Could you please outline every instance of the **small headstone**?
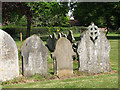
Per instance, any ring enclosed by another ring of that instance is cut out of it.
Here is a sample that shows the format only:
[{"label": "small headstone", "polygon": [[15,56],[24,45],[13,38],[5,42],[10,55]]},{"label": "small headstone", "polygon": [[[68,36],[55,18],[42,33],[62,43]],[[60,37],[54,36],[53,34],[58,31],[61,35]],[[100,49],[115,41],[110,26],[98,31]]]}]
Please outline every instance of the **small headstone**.
[{"label": "small headstone", "polygon": [[111,67],[109,61],[109,60],[110,44],[104,33],[99,31],[98,27],[92,23],[93,24],[89,26],[87,31],[86,31],[81,34],[80,41],[78,43],[78,47],[77,52],[79,56],[79,71],[82,72],[86,72],[92,74],[100,73],[103,72],[107,72],[111,71]]},{"label": "small headstone", "polygon": [[56,46],[56,48],[53,54],[52,55],[52,56],[54,60],[54,74],[58,75],[59,77],[63,76],[72,75],[73,73],[73,63],[72,56],[76,54],[73,52],[72,46],[69,40],[63,37],[62,37],[57,41]]},{"label": "small headstone", "polygon": [[2,30],[0,28],[0,81],[4,81],[14,79],[14,78],[19,76],[19,65],[18,54],[18,50],[15,42],[11,36]]},{"label": "small headstone", "polygon": [[47,41],[47,46],[50,51],[53,52],[55,48],[57,39],[56,36],[56,34],[54,32],[52,36],[50,34]]},{"label": "small headstone", "polygon": [[75,39],[73,36],[73,32],[70,30],[68,35],[67,38],[71,43],[74,43]]},{"label": "small headstone", "polygon": [[61,33],[58,33],[58,39],[62,37]]},{"label": "small headstone", "polygon": [[47,59],[48,51],[47,47],[46,47],[41,39],[36,35],[32,35],[32,36],[26,39],[21,47],[21,54],[23,58],[23,66],[22,64],[23,74],[25,76],[32,76],[37,73],[41,75],[46,76],[47,74]]}]

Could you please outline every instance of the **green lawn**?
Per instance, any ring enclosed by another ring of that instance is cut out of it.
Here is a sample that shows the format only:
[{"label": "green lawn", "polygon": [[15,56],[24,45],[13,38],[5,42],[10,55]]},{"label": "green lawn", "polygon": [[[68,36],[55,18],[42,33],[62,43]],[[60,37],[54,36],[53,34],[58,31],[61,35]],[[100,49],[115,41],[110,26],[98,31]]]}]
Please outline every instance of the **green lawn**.
[{"label": "green lawn", "polygon": [[[9,80],[9,83],[7,82],[3,84],[3,88],[118,88],[118,74],[117,72],[113,73],[109,73],[97,75],[92,76],[88,75],[81,75],[77,73],[75,69],[79,68],[78,67],[78,63],[76,61],[73,63],[74,67],[74,76],[73,74],[72,78],[62,79],[60,79],[53,75],[53,61],[50,56],[49,54],[48,59],[48,77],[46,78],[41,77],[38,75],[32,76],[34,77],[27,78],[22,76],[20,80],[20,78],[18,79],[13,80],[10,82]],[[110,57],[110,61],[111,67],[113,71],[118,71],[118,39],[116,39],[116,36],[117,38],[118,34],[108,34],[109,38],[108,36],[111,46]],[[22,44],[22,42],[18,41],[16,41],[18,48],[19,52],[19,56],[20,68],[22,64],[21,60],[20,51],[20,47]],[[23,83],[22,80],[26,80],[30,81],[32,80],[36,80],[35,82]],[[79,36],[81,35],[77,34],[74,36],[79,38]],[[44,42],[45,43],[46,43],[45,39]],[[20,69],[20,73],[21,75],[21,71]],[[17,83],[17,84],[15,83],[16,81]],[[113,38],[114,36],[115,38]],[[42,80],[44,81],[41,81]]]}]

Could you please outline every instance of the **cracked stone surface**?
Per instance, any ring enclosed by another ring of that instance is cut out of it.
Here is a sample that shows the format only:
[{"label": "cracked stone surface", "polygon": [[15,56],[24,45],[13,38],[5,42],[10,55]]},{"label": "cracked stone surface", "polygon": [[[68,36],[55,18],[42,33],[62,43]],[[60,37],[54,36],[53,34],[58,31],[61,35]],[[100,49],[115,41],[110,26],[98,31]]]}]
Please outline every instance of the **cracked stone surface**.
[{"label": "cracked stone surface", "polygon": [[4,81],[14,79],[14,78],[19,76],[19,69],[18,54],[18,50],[15,42],[11,36],[7,33],[0,29],[0,81]]},{"label": "cracked stone surface", "polygon": [[32,76],[36,74],[37,73],[41,75],[46,76],[47,74],[47,59],[48,51],[47,47],[46,47],[41,39],[36,35],[32,35],[32,36],[28,38],[24,41],[22,46],[21,47],[21,54],[23,58],[23,66],[22,64],[23,74],[25,76]]}]

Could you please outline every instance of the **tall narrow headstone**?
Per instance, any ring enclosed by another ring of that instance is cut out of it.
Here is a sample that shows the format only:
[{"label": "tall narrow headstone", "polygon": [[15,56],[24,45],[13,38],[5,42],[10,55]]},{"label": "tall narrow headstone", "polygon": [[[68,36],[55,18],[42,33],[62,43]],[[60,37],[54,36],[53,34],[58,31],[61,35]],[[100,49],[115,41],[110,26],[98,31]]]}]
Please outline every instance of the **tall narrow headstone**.
[{"label": "tall narrow headstone", "polygon": [[14,78],[19,76],[19,65],[18,54],[18,50],[15,42],[11,36],[2,30],[0,30],[0,81],[4,81],[14,79]]},{"label": "tall narrow headstone", "polygon": [[32,76],[37,73],[41,75],[46,76],[47,74],[47,59],[48,51],[47,47],[46,47],[41,39],[36,35],[32,35],[32,36],[28,38],[24,41],[22,46],[21,49],[21,54],[23,58],[23,66],[22,64],[23,74],[25,76]]},{"label": "tall narrow headstone", "polygon": [[68,75],[72,75],[73,73],[73,63],[72,56],[76,54],[73,52],[72,46],[69,40],[63,37],[62,37],[57,41],[56,46],[56,48],[53,54],[52,55],[52,56],[54,60],[54,74],[58,75],[59,77]]},{"label": "tall narrow headstone", "polygon": [[89,73],[94,74],[98,73],[111,71],[111,67],[109,61],[109,60],[110,44],[104,33],[99,31],[98,27],[92,23],[93,24],[89,26],[87,31],[86,31],[81,34],[80,41],[78,43],[78,47],[77,52],[79,56],[79,71],[84,72],[85,72]]}]

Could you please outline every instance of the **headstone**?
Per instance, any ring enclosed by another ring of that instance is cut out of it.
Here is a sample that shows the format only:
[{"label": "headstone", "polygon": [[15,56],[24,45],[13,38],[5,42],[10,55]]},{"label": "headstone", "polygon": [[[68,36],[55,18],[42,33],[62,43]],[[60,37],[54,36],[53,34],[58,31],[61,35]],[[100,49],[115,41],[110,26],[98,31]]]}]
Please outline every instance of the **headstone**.
[{"label": "headstone", "polygon": [[37,73],[41,75],[46,76],[47,74],[47,59],[48,51],[47,47],[46,47],[41,39],[36,35],[32,35],[32,36],[28,38],[24,41],[22,46],[21,47],[21,54],[23,58],[22,62],[23,61],[22,65],[23,63],[22,67],[23,71],[23,75],[28,77],[31,76],[32,76]]},{"label": "headstone", "polygon": [[76,54],[73,52],[72,46],[69,40],[63,37],[62,37],[57,41],[56,46],[56,48],[53,54],[52,55],[54,62],[54,74],[58,75],[59,77],[63,76],[72,75],[73,73],[73,63],[72,56]]},{"label": "headstone", "polygon": [[18,54],[18,50],[15,42],[11,36],[2,30],[0,28],[0,81],[4,81],[14,79],[14,78],[19,76],[19,65]]},{"label": "headstone", "polygon": [[73,37],[73,33],[70,29],[69,31],[69,35],[68,33],[67,39],[72,43],[76,42],[75,41],[75,38]]},{"label": "headstone", "polygon": [[58,39],[62,37],[61,33],[58,33]]},{"label": "headstone", "polygon": [[78,43],[78,47],[77,52],[79,56],[79,71],[82,72],[86,72],[92,74],[100,73],[103,72],[107,72],[111,71],[111,67],[109,61],[109,60],[110,44],[104,33],[100,32],[97,26],[92,23],[93,24],[89,26],[87,31],[86,31],[81,34],[80,41]]},{"label": "headstone", "polygon": [[62,32],[61,31],[61,36],[67,38],[67,35]]},{"label": "headstone", "polygon": [[56,34],[54,32],[52,36],[51,35],[48,37],[47,44],[48,49],[52,52],[54,51],[56,45],[57,37],[56,39]]}]

